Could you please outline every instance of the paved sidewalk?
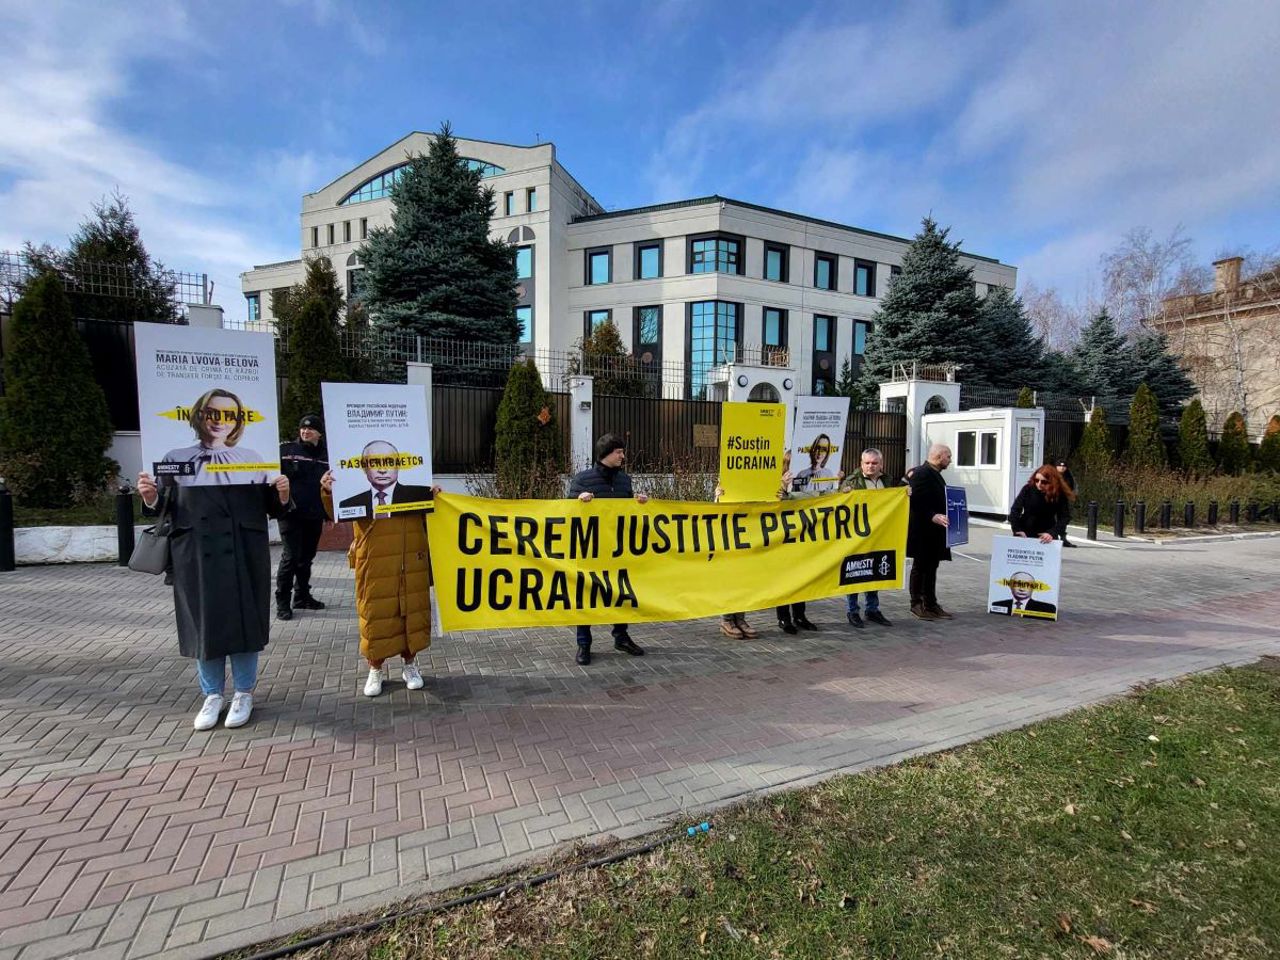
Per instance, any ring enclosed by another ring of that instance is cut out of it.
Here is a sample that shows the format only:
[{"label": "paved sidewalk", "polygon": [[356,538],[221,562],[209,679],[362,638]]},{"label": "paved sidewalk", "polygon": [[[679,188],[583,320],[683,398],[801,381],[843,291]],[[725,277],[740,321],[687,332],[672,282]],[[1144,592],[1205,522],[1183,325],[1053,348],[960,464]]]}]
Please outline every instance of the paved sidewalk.
[{"label": "paved sidewalk", "polygon": [[362,697],[350,576],[340,555],[324,555],[316,586],[331,608],[278,626],[264,662],[254,719],[244,730],[195,733],[190,723],[199,701],[192,665],[176,656],[170,594],[157,579],[106,566],[24,569],[0,576],[0,958],[203,957],[361,909],[492,874],[579,838],[639,835],[676,816],[741,797],[964,742],[1122,692],[1132,684],[1280,653],[1279,539],[1067,552],[1062,623],[1030,623],[985,615],[980,597],[991,530],[975,529],[967,555],[941,569],[941,599],[960,619],[939,625],[912,621],[902,594],[886,594],[883,608],[896,625],[853,632],[844,622],[842,600],[811,605],[820,633],[788,638],[762,613],[751,617],[763,636],[747,643],[723,639],[714,620],[633,628],[648,657],[617,655],[602,630],[592,667],[574,666],[571,630],[512,630],[446,636],[422,659],[427,689],[410,694],[396,678],[376,701]]}]

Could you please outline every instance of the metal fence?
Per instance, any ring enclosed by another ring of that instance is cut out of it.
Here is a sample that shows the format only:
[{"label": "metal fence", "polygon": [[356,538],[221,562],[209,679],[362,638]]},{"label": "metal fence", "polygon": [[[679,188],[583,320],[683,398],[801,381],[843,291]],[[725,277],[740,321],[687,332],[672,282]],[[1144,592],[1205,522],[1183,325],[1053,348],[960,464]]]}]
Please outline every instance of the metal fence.
[{"label": "metal fence", "polygon": [[[500,388],[432,384],[432,452],[433,472],[440,474],[475,474],[491,472],[495,464],[495,432],[497,412],[503,393]],[[555,422],[561,434],[562,449],[569,449],[569,394],[556,392],[551,394]]]},{"label": "metal fence", "polygon": [[[122,299],[149,295],[151,290],[132,268],[116,263],[80,261],[72,263],[58,261],[56,266],[67,287],[82,295]],[[8,313],[25,287],[41,271],[41,265],[25,251],[0,251],[0,303]],[[156,274],[178,313],[184,314],[187,305],[206,305],[212,303],[212,288],[207,274],[167,270],[161,270]]]},{"label": "metal fence", "polygon": [[630,470],[641,473],[692,472],[713,472],[718,469],[718,451],[721,420],[721,403],[709,401],[593,395],[593,432],[595,437],[614,432],[625,439]]}]

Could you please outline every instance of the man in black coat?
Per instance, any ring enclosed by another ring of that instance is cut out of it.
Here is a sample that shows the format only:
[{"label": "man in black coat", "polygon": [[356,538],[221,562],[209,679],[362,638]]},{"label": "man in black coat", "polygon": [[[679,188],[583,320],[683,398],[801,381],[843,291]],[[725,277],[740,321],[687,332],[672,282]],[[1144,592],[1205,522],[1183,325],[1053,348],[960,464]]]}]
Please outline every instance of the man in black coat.
[{"label": "man in black coat", "polygon": [[329,468],[322,430],[322,419],[316,414],[307,414],[300,420],[297,440],[283,443],[280,449],[281,471],[289,480],[295,509],[278,520],[283,547],[276,577],[276,617],[281,620],[291,620],[290,593],[294,609],[322,610],[326,606],[311,594],[311,570],[326,516],[320,497],[320,479]]},{"label": "man in black coat", "polygon": [[936,593],[937,572],[940,561],[952,559],[946,540],[947,517],[946,484],[941,474],[951,463],[951,449],[943,444],[932,444],[926,462],[915,468],[910,475],[909,522],[906,553],[913,561],[909,582],[912,615],[923,620],[953,619],[952,615],[939,606]]},{"label": "man in black coat", "polygon": [[[631,478],[622,468],[625,458],[625,443],[615,434],[605,434],[598,439],[595,446],[596,461],[593,466],[575,475],[571,483],[569,496],[587,504],[595,498],[635,498],[640,504],[648,501],[647,494],[634,492]],[[645,652],[629,636],[626,624],[615,624],[612,629],[615,648],[633,656],[642,656]],[[584,625],[577,628],[577,663],[584,666],[591,664],[591,626]]]}]

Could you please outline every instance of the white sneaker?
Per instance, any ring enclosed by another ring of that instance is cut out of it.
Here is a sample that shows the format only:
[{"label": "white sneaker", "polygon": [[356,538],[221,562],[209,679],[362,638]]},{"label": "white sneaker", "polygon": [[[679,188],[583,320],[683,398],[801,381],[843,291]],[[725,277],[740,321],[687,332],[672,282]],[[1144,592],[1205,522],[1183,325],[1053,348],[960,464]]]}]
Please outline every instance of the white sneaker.
[{"label": "white sneaker", "polygon": [[408,690],[417,690],[422,689],[424,685],[424,681],[416,663],[404,663],[402,669],[402,677]]},{"label": "white sneaker", "polygon": [[225,728],[239,728],[247,723],[251,715],[253,704],[252,694],[248,692],[235,692],[225,722]]},{"label": "white sneaker", "polygon": [[193,726],[195,730],[200,731],[209,730],[216,726],[225,702],[223,695],[208,695],[194,720]]},{"label": "white sneaker", "polygon": [[370,697],[374,697],[379,696],[382,691],[383,679],[383,672],[381,668],[370,668],[363,690],[365,696]]}]

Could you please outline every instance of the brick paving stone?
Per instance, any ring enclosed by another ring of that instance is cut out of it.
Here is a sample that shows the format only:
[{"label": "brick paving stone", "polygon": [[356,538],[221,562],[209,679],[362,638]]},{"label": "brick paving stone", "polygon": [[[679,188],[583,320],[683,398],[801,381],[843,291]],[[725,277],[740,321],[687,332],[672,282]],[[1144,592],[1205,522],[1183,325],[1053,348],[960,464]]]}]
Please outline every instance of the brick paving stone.
[{"label": "brick paving stone", "polygon": [[[0,577],[0,956],[198,957],[301,928],[312,922],[493,873],[580,837],[631,837],[756,791],[769,791],[961,743],[1123,692],[1130,685],[1280,652],[1280,603],[1265,572],[1280,562],[1280,538],[1180,547],[1081,548],[1066,555],[1061,623],[1016,623],[981,613],[985,564],[962,558],[941,569],[940,598],[960,617],[947,625],[912,621],[901,593],[885,592],[890,630],[847,631],[839,599],[809,605],[819,633],[787,638],[758,615],[759,639],[726,642],[714,620],[633,627],[651,655],[639,661],[618,656],[604,644],[590,669],[574,666],[568,630],[498,630],[438,639],[421,659],[427,687],[415,694],[393,679],[376,701],[361,697],[351,580],[341,555],[321,555],[313,581],[330,609],[273,626],[251,725],[238,731],[192,732],[189,719],[200,701],[190,666],[173,649],[171,596],[158,581],[105,565],[23,568]],[[985,561],[990,531],[977,528],[964,554]]]}]

